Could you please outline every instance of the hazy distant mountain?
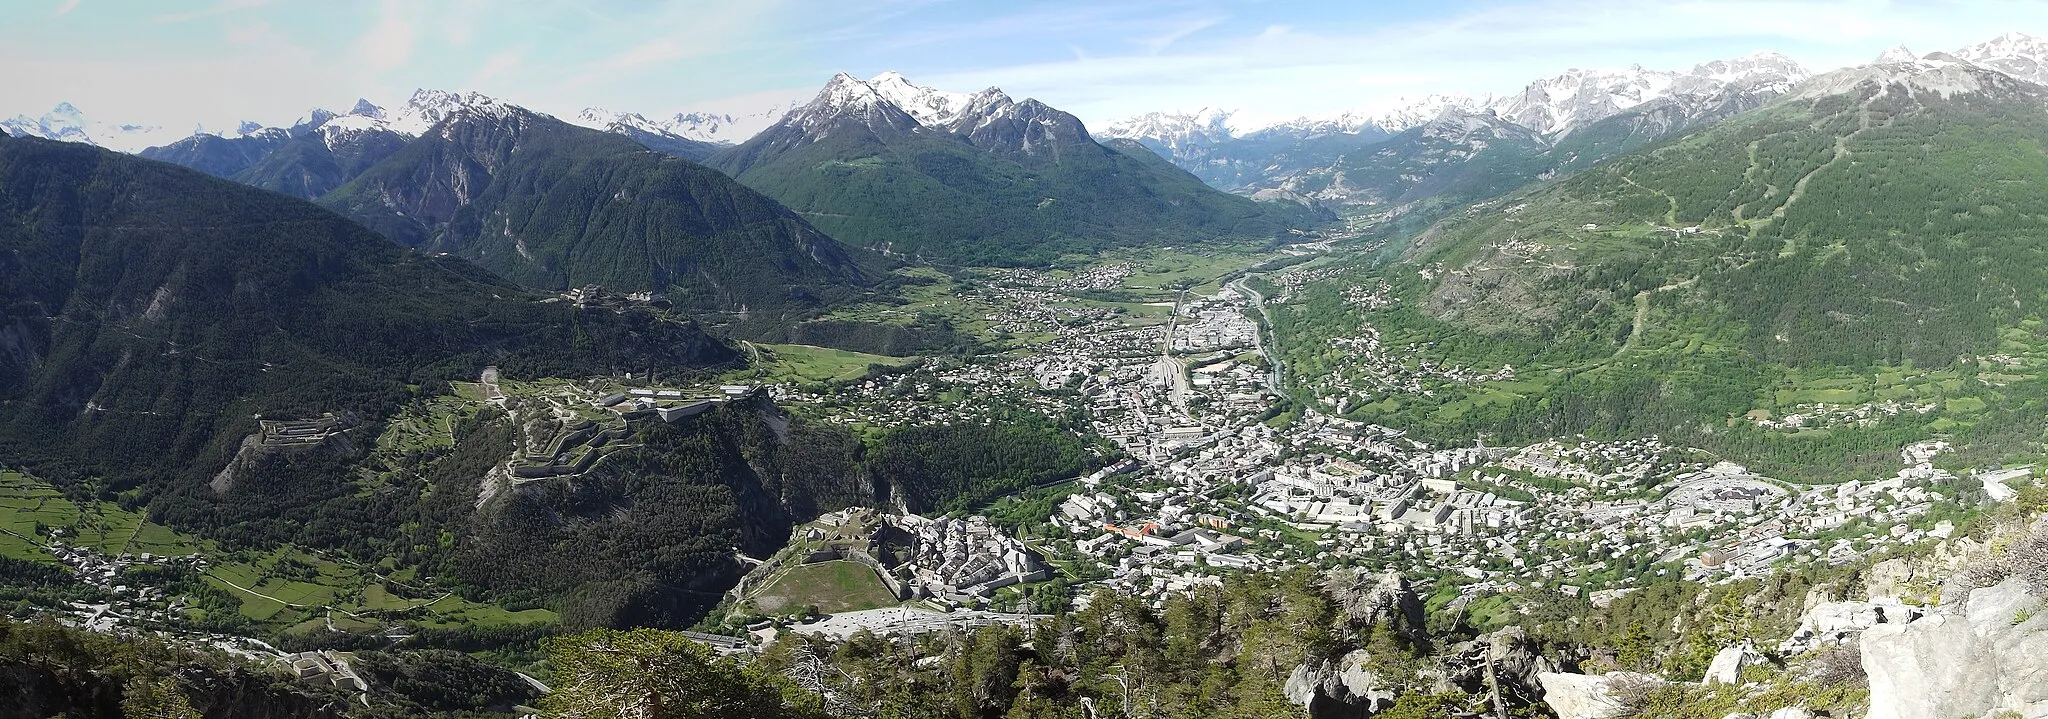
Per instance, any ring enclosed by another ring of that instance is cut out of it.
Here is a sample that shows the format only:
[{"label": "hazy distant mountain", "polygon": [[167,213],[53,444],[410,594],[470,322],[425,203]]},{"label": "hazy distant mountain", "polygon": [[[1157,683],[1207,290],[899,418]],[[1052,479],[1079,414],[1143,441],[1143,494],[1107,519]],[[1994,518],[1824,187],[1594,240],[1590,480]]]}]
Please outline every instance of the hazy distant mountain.
[{"label": "hazy distant mountain", "polygon": [[714,157],[711,164],[779,200],[840,239],[901,254],[963,262],[1045,262],[1061,254],[1123,244],[1176,243],[1224,238],[1269,239],[1316,220],[1301,208],[1257,203],[1216,191],[1171,165],[1134,157],[1096,142],[1076,117],[1034,100],[1015,101],[995,87],[968,95],[915,86],[892,72],[866,81],[843,74],[834,77],[812,101],[746,142]]},{"label": "hazy distant mountain", "polygon": [[[1496,98],[1437,94],[1321,117],[1305,117],[1260,128],[1227,133],[1228,126],[1197,129],[1193,117],[1154,114],[1119,123],[1106,133],[1143,142],[1214,186],[1250,196],[1335,206],[1392,207],[1421,202],[1456,203],[1493,196],[1565,167],[1576,167],[1687,128],[1758,106],[1810,75],[1803,67],[1774,52],[1700,64],[1685,73],[1632,67],[1621,70],[1574,70],[1530,83],[1517,93]],[[1576,137],[1597,127],[1593,136]]]},{"label": "hazy distant mountain", "polygon": [[618,113],[596,108],[588,108],[579,113],[572,123],[625,136],[648,148],[674,156],[695,161],[702,161],[726,147],[726,143],[701,141],[679,134],[674,124],[652,122],[637,113]]},{"label": "hazy distant mountain", "polygon": [[[52,110],[39,116],[20,115],[0,121],[0,129],[15,137],[29,137],[92,144],[126,152],[134,152],[151,145],[181,136],[185,131],[167,129],[162,126],[108,122],[90,117],[69,102],[61,102]],[[254,130],[245,123],[244,130]]]}]

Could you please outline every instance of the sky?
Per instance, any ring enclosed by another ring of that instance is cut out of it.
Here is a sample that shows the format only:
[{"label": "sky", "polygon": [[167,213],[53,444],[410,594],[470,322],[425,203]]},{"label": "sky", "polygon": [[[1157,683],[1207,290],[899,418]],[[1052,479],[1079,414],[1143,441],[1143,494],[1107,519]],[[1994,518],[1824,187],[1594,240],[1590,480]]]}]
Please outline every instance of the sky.
[{"label": "sky", "polygon": [[9,0],[0,6],[0,116],[38,115],[67,100],[95,120],[225,130],[243,119],[280,126],[316,107],[347,109],[359,96],[387,106],[402,104],[416,87],[475,91],[563,117],[589,106],[662,117],[684,109],[751,113],[811,95],[838,71],[865,77],[893,69],[921,84],[963,92],[993,86],[1073,112],[1092,126],[1152,110],[1233,109],[1243,125],[1377,107],[1434,92],[1502,93],[1570,68],[1642,67],[1679,70],[1709,60],[1775,49],[1817,70],[1864,63],[1889,46],[1903,43],[1918,53],[1959,48],[2012,30],[2048,36],[2048,3],[2005,0],[1768,0],[1654,2],[1650,0],[1430,0],[1426,2],[1234,0],[685,0],[670,2],[595,0]]}]

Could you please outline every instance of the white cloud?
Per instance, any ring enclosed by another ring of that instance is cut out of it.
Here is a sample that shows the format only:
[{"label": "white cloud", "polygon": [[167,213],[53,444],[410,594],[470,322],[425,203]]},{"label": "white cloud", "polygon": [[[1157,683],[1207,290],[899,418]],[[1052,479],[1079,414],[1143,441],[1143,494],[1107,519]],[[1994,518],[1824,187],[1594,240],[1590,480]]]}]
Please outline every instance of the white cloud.
[{"label": "white cloud", "polygon": [[409,9],[409,4],[398,0],[383,0],[378,9],[378,22],[357,39],[356,55],[364,67],[375,74],[403,67],[409,62],[416,40],[418,20]]},{"label": "white cloud", "polygon": [[79,6],[82,0],[62,0],[54,10],[53,16],[64,16]]}]

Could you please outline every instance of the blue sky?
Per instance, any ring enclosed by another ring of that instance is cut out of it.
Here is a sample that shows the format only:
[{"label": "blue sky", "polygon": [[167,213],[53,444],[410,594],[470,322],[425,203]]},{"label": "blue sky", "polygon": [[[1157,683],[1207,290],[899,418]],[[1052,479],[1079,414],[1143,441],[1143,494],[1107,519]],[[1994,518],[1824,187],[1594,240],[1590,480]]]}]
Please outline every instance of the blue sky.
[{"label": "blue sky", "polygon": [[1334,112],[1431,92],[1504,92],[1571,67],[1685,68],[1702,61],[1770,48],[1819,69],[1865,62],[1887,46],[1903,43],[1922,53],[1968,45],[2011,30],[2048,35],[2048,3],[1977,0],[1906,2],[1847,0],[1632,2],[1562,0],[1387,2],[1283,2],[1279,0],[836,0],[737,0],[666,2],[611,0],[9,0],[0,13],[0,114],[38,114],[67,99],[95,118],[174,126],[226,126],[239,119],[284,124],[313,106],[345,108],[357,97],[394,105],[418,87],[476,90],[557,115],[592,105],[653,115],[684,109],[750,110],[810,94],[838,70],[865,76],[893,68],[924,84],[966,92],[993,85],[1070,110],[1092,124],[1148,110],[1232,107],[1254,122]]}]

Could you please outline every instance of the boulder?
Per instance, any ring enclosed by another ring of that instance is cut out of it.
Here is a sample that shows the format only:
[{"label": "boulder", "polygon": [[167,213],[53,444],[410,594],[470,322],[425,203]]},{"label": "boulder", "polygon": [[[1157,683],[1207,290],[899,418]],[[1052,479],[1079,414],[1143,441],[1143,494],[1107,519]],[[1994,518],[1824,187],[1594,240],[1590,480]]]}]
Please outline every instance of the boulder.
[{"label": "boulder", "polygon": [[1868,719],[1943,719],[2011,712],[2028,718],[2048,716],[2048,616],[2035,616],[2042,603],[2022,579],[2014,578],[1990,587],[1970,590],[1965,600],[1909,624],[1884,624],[1861,633],[1862,664],[1869,680],[1871,708]]},{"label": "boulder", "polygon": [[1648,675],[1626,672],[1619,672],[1603,675],[1591,675],[1545,672],[1537,675],[1544,691],[1544,700],[1560,719],[1613,719],[1621,715],[1626,708],[1622,698],[1615,693],[1617,689],[1632,684],[1664,684],[1661,679]]},{"label": "boulder", "polygon": [[1767,659],[1755,650],[1749,642],[1745,641],[1741,644],[1729,646],[1720,651],[1711,662],[1702,681],[1706,684],[1717,684],[1738,685],[1742,683],[1741,676],[1744,669],[1766,663]]},{"label": "boulder", "polygon": [[1768,719],[1814,719],[1814,715],[1810,712],[1802,708],[1796,707],[1786,707],[1777,710],[1770,714]]}]

